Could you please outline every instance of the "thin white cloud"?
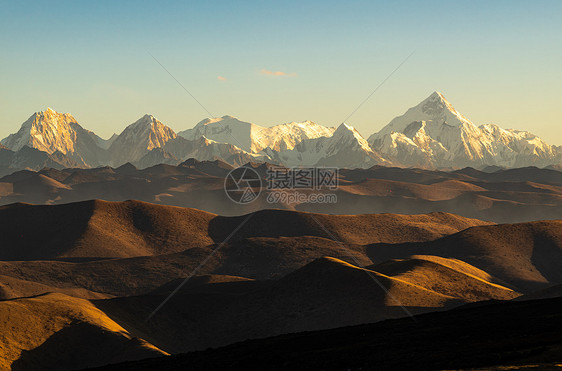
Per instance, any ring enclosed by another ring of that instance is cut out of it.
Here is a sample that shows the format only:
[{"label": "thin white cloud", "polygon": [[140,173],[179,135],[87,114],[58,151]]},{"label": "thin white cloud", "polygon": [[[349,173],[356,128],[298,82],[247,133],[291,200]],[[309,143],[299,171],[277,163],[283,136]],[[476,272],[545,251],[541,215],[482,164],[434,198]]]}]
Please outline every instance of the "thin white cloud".
[{"label": "thin white cloud", "polygon": [[262,69],[260,72],[260,74],[270,76],[274,76],[291,77],[296,76],[296,73],[287,73],[280,71],[271,71],[266,69]]},{"label": "thin white cloud", "polygon": [[217,75],[217,79],[221,81],[225,81],[228,79],[224,77],[219,75],[218,77]]}]

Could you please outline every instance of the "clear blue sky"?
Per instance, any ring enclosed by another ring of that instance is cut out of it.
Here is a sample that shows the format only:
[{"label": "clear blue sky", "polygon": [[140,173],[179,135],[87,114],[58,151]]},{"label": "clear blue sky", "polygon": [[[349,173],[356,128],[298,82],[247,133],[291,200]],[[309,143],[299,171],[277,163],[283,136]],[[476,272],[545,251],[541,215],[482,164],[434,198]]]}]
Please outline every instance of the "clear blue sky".
[{"label": "clear blue sky", "polygon": [[[0,109],[2,113],[1,138],[15,131],[32,113],[49,107],[62,112],[71,112],[82,125],[105,137],[122,129],[146,113],[151,113],[177,131],[189,128],[208,116],[149,55],[148,50],[216,116],[228,114],[265,126],[308,119],[329,126],[337,125],[414,49],[416,54],[348,121],[366,137],[436,90],[441,91],[456,108],[477,124],[493,122],[503,127],[530,130],[553,144],[562,145],[562,1],[424,1],[392,2],[360,1],[277,1],[273,2],[217,1],[170,2],[114,1],[70,1],[30,2],[0,1]],[[266,75],[263,70],[284,72],[287,76]]]}]

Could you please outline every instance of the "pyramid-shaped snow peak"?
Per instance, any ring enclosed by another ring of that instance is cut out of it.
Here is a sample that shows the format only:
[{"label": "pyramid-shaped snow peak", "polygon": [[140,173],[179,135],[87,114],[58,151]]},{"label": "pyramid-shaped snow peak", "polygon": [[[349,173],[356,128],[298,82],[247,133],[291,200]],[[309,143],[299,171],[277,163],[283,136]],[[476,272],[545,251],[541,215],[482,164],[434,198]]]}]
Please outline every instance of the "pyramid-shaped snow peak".
[{"label": "pyramid-shaped snow peak", "polygon": [[176,133],[170,128],[151,115],[147,114],[125,128],[115,139],[109,148],[109,152],[112,166],[118,166],[127,162],[134,162],[140,159],[154,148],[162,148],[168,142],[176,138]]},{"label": "pyramid-shaped snow peak", "polygon": [[395,163],[408,166],[435,168],[444,167],[460,168],[468,166],[476,167],[491,165],[510,167],[536,165],[546,165],[557,161],[557,150],[530,133],[501,129],[497,125],[489,124],[478,127],[460,113],[438,92],[433,92],[430,96],[417,105],[409,109],[402,115],[395,118],[381,130],[370,137],[368,141],[372,148]]},{"label": "pyramid-shaped snow peak", "polygon": [[3,145],[12,150],[16,151],[20,149],[24,146],[28,146],[51,154],[58,151],[64,154],[75,151],[76,128],[78,124],[74,117],[68,113],[59,113],[48,107],[45,111],[37,112],[24,122],[18,132],[9,136],[2,141]]},{"label": "pyramid-shaped snow peak", "polygon": [[57,153],[61,156],[65,157],[77,164],[81,166],[96,166],[100,165],[100,154],[103,150],[100,145],[104,140],[92,132],[81,127],[73,116],[69,113],[59,113],[48,107],[45,111],[35,113],[27,120],[22,124],[18,132],[10,135],[0,143],[6,147],[14,151],[18,151],[25,147],[30,147],[49,154],[53,154]]}]

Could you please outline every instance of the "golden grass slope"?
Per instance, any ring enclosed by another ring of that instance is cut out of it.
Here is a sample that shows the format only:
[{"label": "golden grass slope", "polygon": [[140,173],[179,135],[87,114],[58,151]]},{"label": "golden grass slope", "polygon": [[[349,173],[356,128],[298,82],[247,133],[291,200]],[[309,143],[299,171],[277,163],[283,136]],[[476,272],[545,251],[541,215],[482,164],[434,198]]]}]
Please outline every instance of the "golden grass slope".
[{"label": "golden grass slope", "polygon": [[494,299],[511,299],[519,294],[505,287],[487,281],[471,273],[479,270],[462,262],[451,262],[462,267],[463,271],[427,260],[412,260],[405,271],[405,264],[384,267],[378,270],[374,267],[362,268],[332,257],[323,257],[277,280],[265,281],[244,280],[237,277],[220,277],[214,276],[196,277],[185,285],[150,321],[145,322],[146,318],[182,280],[177,280],[147,295],[94,301],[98,307],[128,328],[132,328],[159,348],[171,353],[197,350],[229,344],[248,339],[259,338],[287,333],[306,331],[361,324],[449,308],[471,302]]},{"label": "golden grass slope", "polygon": [[114,362],[158,356],[167,354],[141,339],[132,337],[127,331],[86,300],[71,297],[57,293],[34,297],[0,301],[0,369],[26,370],[73,369],[98,366]]},{"label": "golden grass slope", "polygon": [[431,255],[461,260],[474,266],[501,280],[518,291],[527,293],[551,284],[562,282],[562,271],[560,267],[562,263],[562,220],[553,220],[511,224],[493,225],[472,227],[460,232],[433,241],[399,244],[374,244],[367,249],[367,253],[373,261],[384,261],[390,259],[408,258],[414,255]]},{"label": "golden grass slope", "polygon": [[483,300],[483,298],[499,300],[509,300],[519,296],[520,294],[504,286],[492,282],[496,280],[485,272],[479,269],[459,260],[428,256],[414,256],[413,258],[390,261],[371,267],[376,271],[387,275],[393,278],[405,281],[428,289],[441,294],[451,296],[469,302]]},{"label": "golden grass slope", "polygon": [[88,290],[82,287],[62,287],[50,286],[46,284],[38,282],[30,281],[4,275],[0,275],[0,300],[12,299],[22,297],[34,296],[52,292],[62,293],[70,296],[87,299],[100,299],[113,297],[112,295],[104,294]]}]

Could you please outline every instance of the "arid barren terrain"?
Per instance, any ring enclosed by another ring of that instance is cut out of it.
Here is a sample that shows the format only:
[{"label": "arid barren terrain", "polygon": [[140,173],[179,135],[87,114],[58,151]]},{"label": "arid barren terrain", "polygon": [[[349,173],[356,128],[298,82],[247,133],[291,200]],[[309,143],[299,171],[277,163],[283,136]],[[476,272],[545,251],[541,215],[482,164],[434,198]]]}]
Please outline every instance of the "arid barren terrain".
[{"label": "arid barren terrain", "polygon": [[[180,161],[159,147],[148,150],[155,142],[185,153],[194,143],[184,141],[160,123],[146,117],[125,130],[108,150],[89,148],[107,162],[122,152],[121,161],[145,153],[137,163],[94,167],[76,160],[85,158],[84,145],[94,139],[67,116],[49,110],[32,117],[6,142],[14,147],[28,140],[17,152],[1,149],[12,161],[0,181],[0,339],[0,368],[19,370],[77,369],[106,366],[115,369],[183,369],[192,362],[197,369],[235,368],[256,369],[320,369],[375,368],[402,369],[415,363],[418,368],[456,368],[555,362],[562,346],[562,336],[544,327],[549,317],[557,327],[560,317],[552,314],[562,291],[562,174],[557,163],[542,168],[489,166],[436,169],[431,158],[421,167],[397,167],[381,157],[384,166],[332,167],[344,158],[355,161],[373,149],[353,128],[321,129],[309,122],[296,127],[331,136],[298,141],[293,130],[282,139],[305,157],[312,144],[333,154],[318,162],[319,167],[287,167],[269,148],[268,157],[228,152],[230,164],[208,148],[227,144],[209,141],[198,156]],[[461,141],[473,126],[439,94],[435,94],[390,124],[393,128],[412,116],[429,115],[445,133],[451,119],[459,122]],[[558,161],[541,155],[521,152],[527,162]],[[494,325],[493,346],[487,346],[478,336]],[[76,149],[64,155],[43,146],[69,146]],[[219,121],[208,120],[198,125],[213,133]],[[475,150],[487,144],[472,140],[463,144]],[[247,123],[222,118],[230,125],[243,127]],[[493,146],[514,145],[503,137]],[[475,318],[483,318],[478,326],[466,328]],[[371,145],[384,146],[384,134]],[[284,125],[266,132],[286,132]],[[275,158],[275,164],[258,160]],[[510,150],[497,156],[513,156]]]},{"label": "arid barren terrain", "polygon": [[[198,369],[374,369],[427,369],[530,365],[549,367],[558,362],[562,342],[557,311],[562,289],[562,174],[559,165],[515,167],[489,166],[437,169],[432,165],[412,167],[386,165],[334,167],[343,157],[356,162],[370,146],[354,129],[346,126],[315,139],[303,139],[298,145],[292,131],[283,140],[303,155],[311,148],[339,149],[313,167],[286,167],[281,160],[272,164],[255,154],[236,154],[226,162],[216,154],[205,160],[171,158],[160,147],[147,151],[153,142],[162,143],[161,133],[173,133],[151,118],[124,130],[104,156],[118,150],[124,153],[120,161],[144,153],[143,160],[119,165],[64,167],[87,153],[61,156],[58,150],[49,154],[42,145],[81,147],[80,140],[91,136],[71,124],[77,139],[72,143],[61,130],[70,118],[52,111],[33,116],[9,142],[14,147],[24,139],[30,142],[16,152],[0,149],[12,159],[27,158],[22,169],[9,165],[0,181],[0,368],[18,370],[69,370],[99,367],[113,369],[185,369],[189,364]],[[460,122],[460,138],[473,127],[437,93],[409,111],[390,126],[402,125],[412,115],[434,115],[434,124],[446,132],[451,118]],[[539,155],[520,150],[527,162],[557,161],[555,157]],[[175,136],[166,147],[184,151],[192,145]],[[471,141],[464,148],[480,148],[487,143]],[[226,145],[210,141],[202,148]],[[203,121],[203,127],[221,121]],[[515,155],[507,150],[499,157]],[[371,145],[383,145],[375,138]]]},{"label": "arid barren terrain", "polygon": [[[261,339],[284,334],[333,329],[402,318],[401,322],[381,322],[381,326],[397,326],[392,339],[409,342],[430,329],[424,319],[409,318],[428,312],[447,311],[433,316],[461,330],[470,316],[515,305],[514,317],[522,304],[508,304],[515,300],[534,300],[538,316],[551,305],[541,297],[557,296],[555,286],[562,284],[562,221],[557,220],[501,224],[440,212],[412,215],[388,214],[337,215],[317,214],[291,210],[263,210],[240,216],[226,217],[198,210],[136,201],[114,202],[93,200],[57,205],[12,204],[0,207],[2,246],[0,268],[2,367],[16,369],[76,369],[221,347],[250,339]],[[202,368],[225,367],[243,345],[202,358],[195,355],[123,366],[138,368],[180,368],[192,359]],[[492,355],[470,360],[467,349],[458,364],[436,352],[427,359],[427,366],[475,367],[497,363]],[[396,368],[400,354],[360,356],[360,350],[341,351],[341,358],[355,364],[371,365],[373,360]],[[298,351],[287,344],[279,343],[289,358],[272,368],[283,368],[297,362],[314,367],[326,367],[326,360],[310,356],[302,362],[307,347]],[[529,345],[514,340],[512,353],[502,354],[498,362],[518,362],[526,359]],[[332,340],[359,331],[377,331],[354,327],[325,333],[327,343],[309,345],[327,352]],[[553,341],[528,354],[546,362],[562,340],[554,335]],[[261,368],[258,355],[241,363],[251,368]],[[473,302],[483,302],[469,310],[449,311]],[[248,343],[248,347],[267,348],[270,341]],[[299,342],[316,341],[313,334],[295,338]],[[174,291],[168,302],[153,316],[152,312]],[[467,341],[480,353],[476,340],[467,335]],[[415,326],[410,336],[400,326]],[[197,268],[197,274],[184,283],[184,279]],[[434,329],[428,341],[435,338],[440,330]],[[506,323],[504,331],[516,331]]]},{"label": "arid barren terrain", "polygon": [[562,370],[562,1],[331,0],[239,1],[71,1],[0,1],[0,371],[153,370],[309,370],[318,371],[413,370]]},{"label": "arid barren terrain", "polygon": [[[331,203],[267,202],[270,192],[265,181],[268,163],[248,163],[244,165],[253,168],[262,178],[262,191],[257,199],[247,204],[233,203],[224,192],[225,177],[234,167],[219,160],[211,161],[200,161],[189,159],[177,166],[162,164],[139,170],[130,163],[117,168],[106,167],[90,169],[58,169],[46,168],[38,171],[22,170],[0,178],[0,205],[18,202],[40,204],[59,204],[96,199],[119,201],[134,199],[159,204],[194,208],[224,215],[240,215],[263,209],[273,208],[335,214],[393,213],[408,214],[429,213],[439,211],[453,213],[467,217],[498,222],[516,222],[562,218],[562,172],[552,169],[541,169],[534,167],[507,169],[489,169],[482,171],[471,168],[465,168],[453,171],[440,171],[411,168],[398,168],[377,166],[367,169],[341,169],[338,173],[338,189],[326,192],[337,196],[337,202]],[[315,193],[304,188],[303,193]]]}]

